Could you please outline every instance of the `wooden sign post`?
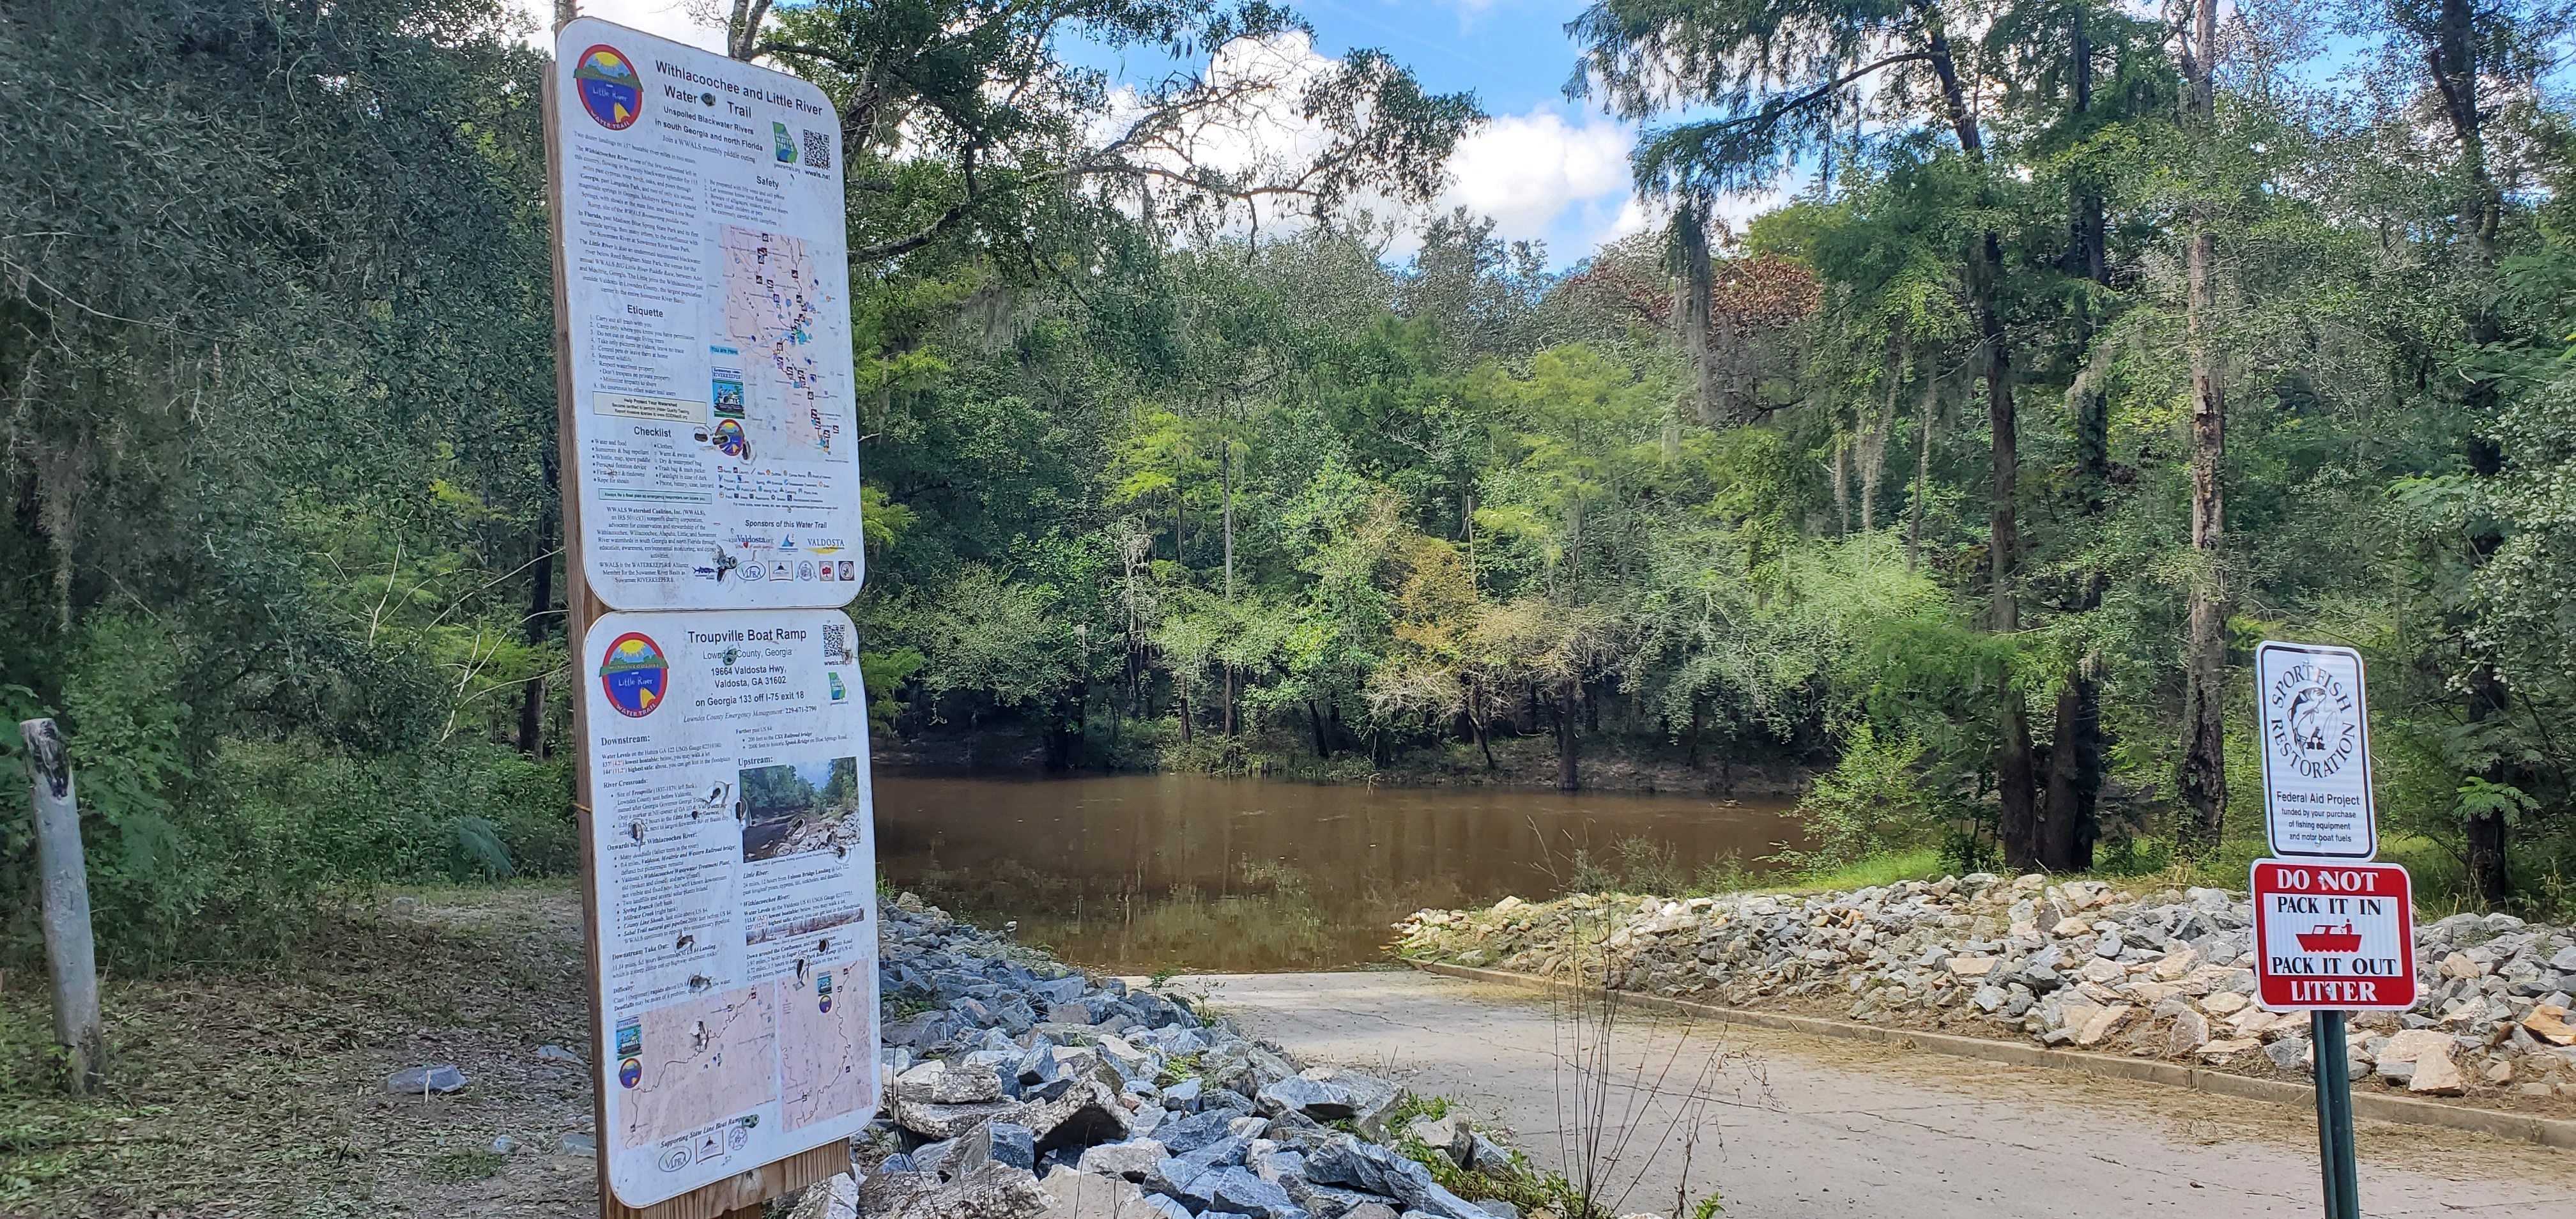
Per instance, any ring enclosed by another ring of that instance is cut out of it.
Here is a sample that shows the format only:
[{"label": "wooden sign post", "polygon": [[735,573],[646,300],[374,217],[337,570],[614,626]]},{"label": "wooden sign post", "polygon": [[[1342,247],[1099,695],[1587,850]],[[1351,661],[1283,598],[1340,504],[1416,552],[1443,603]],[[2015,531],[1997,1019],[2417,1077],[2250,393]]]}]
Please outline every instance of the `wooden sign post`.
[{"label": "wooden sign post", "polygon": [[604,22],[576,18],[561,25],[544,95],[556,313],[560,464],[575,743],[601,1215],[615,1219],[749,1219],[766,1202],[849,1168],[848,1143],[879,1105],[874,866],[864,694],[846,605],[863,577],[838,125],[829,99],[808,82]]}]

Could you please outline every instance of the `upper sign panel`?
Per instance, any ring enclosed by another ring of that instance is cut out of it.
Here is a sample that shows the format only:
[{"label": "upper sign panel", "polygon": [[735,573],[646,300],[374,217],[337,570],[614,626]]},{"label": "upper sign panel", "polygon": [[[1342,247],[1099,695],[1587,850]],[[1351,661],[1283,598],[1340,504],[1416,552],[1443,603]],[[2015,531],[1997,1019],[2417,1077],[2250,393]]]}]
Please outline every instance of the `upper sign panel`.
[{"label": "upper sign panel", "polygon": [[2257,692],[2268,837],[2273,854],[2284,858],[2366,860],[2376,855],[2375,817],[2362,658],[2350,648],[2265,641],[2256,652]]},{"label": "upper sign panel", "polygon": [[558,34],[553,112],[564,278],[583,566],[593,592],[623,610],[840,607],[856,594],[863,572],[839,124],[828,97],[803,80],[593,19],[574,20]]}]

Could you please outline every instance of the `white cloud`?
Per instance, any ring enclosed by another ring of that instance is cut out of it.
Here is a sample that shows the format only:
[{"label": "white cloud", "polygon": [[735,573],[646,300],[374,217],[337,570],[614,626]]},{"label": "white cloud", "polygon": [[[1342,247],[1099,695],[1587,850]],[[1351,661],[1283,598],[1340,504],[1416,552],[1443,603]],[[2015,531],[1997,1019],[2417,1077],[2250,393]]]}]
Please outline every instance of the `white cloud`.
[{"label": "white cloud", "polygon": [[[1508,239],[1568,239],[1563,222],[1586,212],[1618,212],[1632,193],[1628,157],[1634,134],[1616,121],[1590,116],[1578,127],[1551,110],[1542,107],[1527,114],[1500,116],[1461,142],[1449,164],[1454,181],[1441,200],[1441,207],[1460,206],[1496,220],[1498,234]],[[1613,225],[1584,225],[1610,236]]]},{"label": "white cloud", "polygon": [[[715,4],[707,0],[577,0],[578,16],[602,19],[669,39],[719,52],[724,47],[721,19],[715,15]],[[512,0],[513,6],[536,22],[529,41],[538,46],[551,46],[555,9],[554,0]]]}]

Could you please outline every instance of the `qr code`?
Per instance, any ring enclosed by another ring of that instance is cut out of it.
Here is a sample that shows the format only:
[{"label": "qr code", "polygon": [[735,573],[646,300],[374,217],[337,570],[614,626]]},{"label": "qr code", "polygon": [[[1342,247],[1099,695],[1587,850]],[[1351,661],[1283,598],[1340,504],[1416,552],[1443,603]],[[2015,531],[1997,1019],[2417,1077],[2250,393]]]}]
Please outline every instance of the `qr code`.
[{"label": "qr code", "polygon": [[832,152],[832,132],[812,129],[801,129],[802,159],[808,167],[820,170],[829,170],[833,167]]},{"label": "qr code", "polygon": [[850,663],[851,656],[847,641],[847,625],[842,623],[827,623],[822,625],[822,646],[827,663]]}]

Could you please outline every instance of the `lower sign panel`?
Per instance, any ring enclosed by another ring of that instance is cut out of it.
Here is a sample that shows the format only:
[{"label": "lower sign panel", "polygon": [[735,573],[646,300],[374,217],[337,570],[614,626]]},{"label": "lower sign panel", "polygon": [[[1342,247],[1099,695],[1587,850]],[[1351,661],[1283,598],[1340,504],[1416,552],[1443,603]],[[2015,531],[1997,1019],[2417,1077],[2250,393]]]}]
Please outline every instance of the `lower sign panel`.
[{"label": "lower sign panel", "polygon": [[2263,859],[2253,863],[2251,873],[2259,1005],[2274,1011],[2405,1009],[2415,1005],[2417,994],[2412,928],[2411,881],[2404,867],[2373,863],[2340,864]]},{"label": "lower sign panel", "polygon": [[610,1074],[597,1132],[618,1198],[645,1206],[858,1132],[879,1104],[872,808],[864,697],[848,618],[838,610],[605,614],[584,642],[595,889],[603,1040],[598,1059]]}]

